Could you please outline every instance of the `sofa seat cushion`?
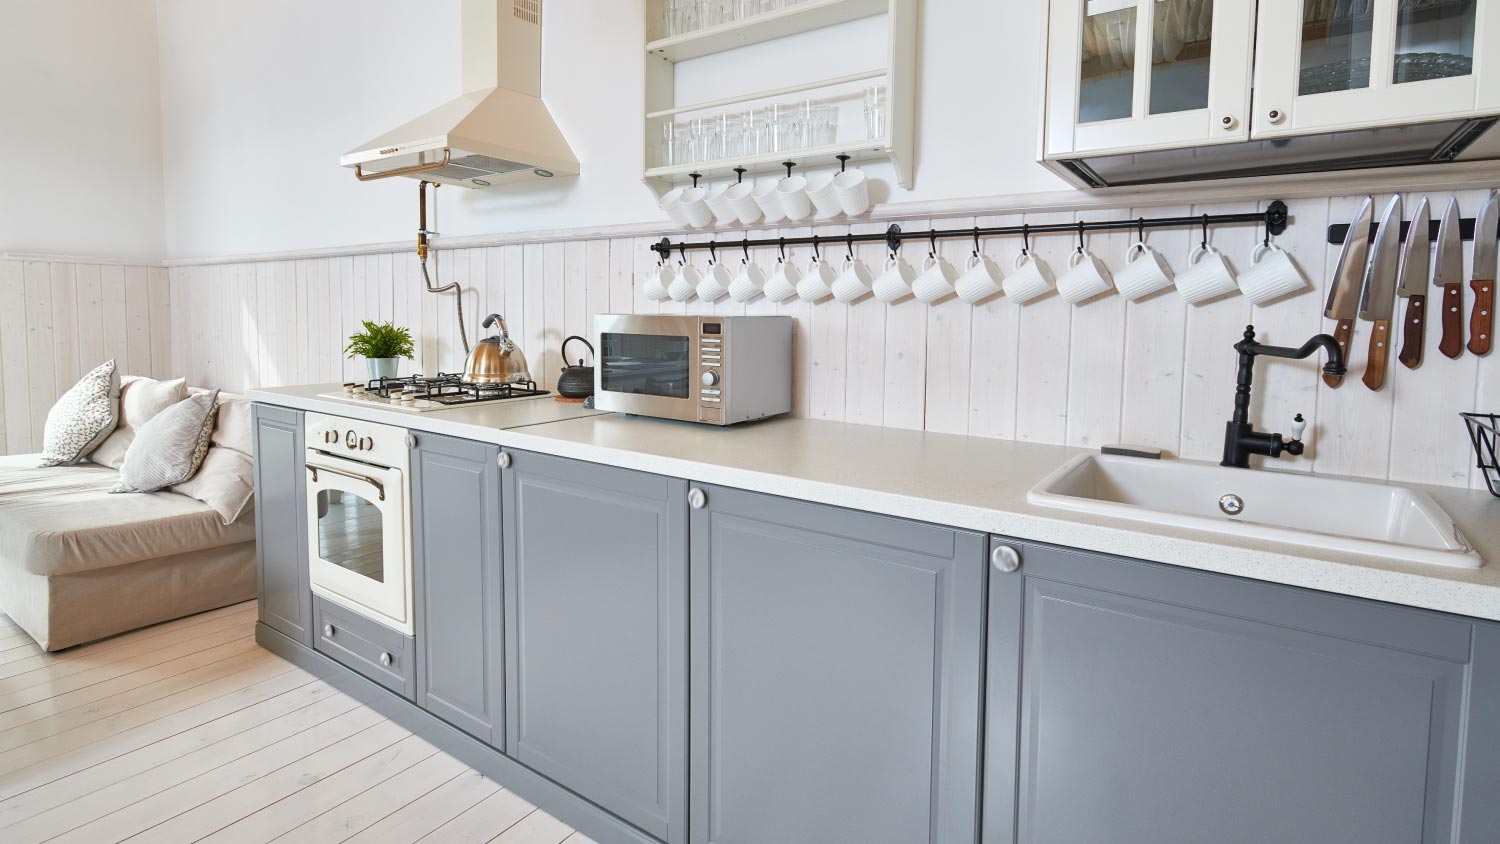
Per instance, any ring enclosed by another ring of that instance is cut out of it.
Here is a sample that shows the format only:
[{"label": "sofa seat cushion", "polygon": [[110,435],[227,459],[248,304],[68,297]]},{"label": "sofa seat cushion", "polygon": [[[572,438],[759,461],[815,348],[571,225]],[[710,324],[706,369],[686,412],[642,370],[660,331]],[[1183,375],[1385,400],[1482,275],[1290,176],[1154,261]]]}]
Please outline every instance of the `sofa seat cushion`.
[{"label": "sofa seat cushion", "polygon": [[89,464],[68,467],[36,468],[36,455],[0,456],[0,565],[22,565],[29,573],[46,576],[70,574],[225,546],[254,539],[253,510],[227,526],[213,508],[184,495],[168,492],[112,496],[109,491],[119,482],[117,470]]}]

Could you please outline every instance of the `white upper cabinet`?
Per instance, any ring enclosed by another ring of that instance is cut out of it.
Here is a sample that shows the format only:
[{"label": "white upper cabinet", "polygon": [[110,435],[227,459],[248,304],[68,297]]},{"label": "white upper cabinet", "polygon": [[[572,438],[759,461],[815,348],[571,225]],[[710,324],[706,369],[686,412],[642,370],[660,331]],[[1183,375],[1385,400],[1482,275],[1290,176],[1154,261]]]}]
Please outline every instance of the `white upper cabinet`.
[{"label": "white upper cabinet", "polygon": [[1254,0],[1053,0],[1050,6],[1045,153],[1048,157],[1091,152],[1118,152],[1247,140],[1249,136],[1250,83],[1255,17]]},{"label": "white upper cabinet", "polygon": [[1500,5],[1492,0],[1279,0],[1261,3],[1258,17],[1253,129],[1256,138],[1476,116],[1500,111],[1500,74],[1484,66],[1500,61]]}]

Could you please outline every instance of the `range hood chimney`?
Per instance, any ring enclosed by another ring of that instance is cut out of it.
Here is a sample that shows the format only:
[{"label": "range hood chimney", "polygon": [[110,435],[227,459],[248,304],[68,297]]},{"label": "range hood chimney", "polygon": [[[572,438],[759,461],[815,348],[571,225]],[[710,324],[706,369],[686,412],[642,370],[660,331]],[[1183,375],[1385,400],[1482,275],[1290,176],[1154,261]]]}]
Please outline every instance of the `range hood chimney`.
[{"label": "range hood chimney", "polygon": [[340,163],[363,181],[400,176],[468,188],[495,187],[579,174],[579,163],[541,98],[542,0],[462,0],[462,95],[342,156]]}]

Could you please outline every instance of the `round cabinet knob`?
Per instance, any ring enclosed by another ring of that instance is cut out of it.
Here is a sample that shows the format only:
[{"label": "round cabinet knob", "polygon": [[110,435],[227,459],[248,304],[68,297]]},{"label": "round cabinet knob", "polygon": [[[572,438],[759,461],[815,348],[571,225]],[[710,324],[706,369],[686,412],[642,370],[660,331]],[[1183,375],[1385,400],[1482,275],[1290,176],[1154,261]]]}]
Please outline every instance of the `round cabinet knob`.
[{"label": "round cabinet knob", "polygon": [[1221,120],[1221,125],[1223,129],[1232,131],[1238,127],[1239,123],[1238,119],[1232,115],[1225,115]]},{"label": "round cabinet knob", "polygon": [[324,637],[330,638],[335,635],[335,629],[332,624],[325,623],[323,630]]},{"label": "round cabinet knob", "polygon": [[720,383],[720,379],[718,373],[713,370],[707,370],[702,374],[701,381],[705,387],[714,387]]},{"label": "round cabinet knob", "polygon": [[405,441],[406,447],[410,449],[415,448],[417,444],[417,440],[415,436],[411,434],[407,434]]},{"label": "round cabinet knob", "polygon": [[506,452],[501,452],[498,459],[498,464],[501,469],[510,469],[513,462],[512,455]]},{"label": "round cabinet knob", "polygon": [[393,659],[390,653],[386,652],[382,652],[379,657],[379,661],[382,666],[387,667],[391,666]]},{"label": "round cabinet knob", "polygon": [[1003,573],[1014,573],[1021,567],[1021,558],[1019,553],[1016,549],[1006,545],[1001,545],[992,550],[991,561],[994,568]]},{"label": "round cabinet knob", "polygon": [[1285,121],[1285,113],[1278,109],[1273,109],[1268,112],[1267,117],[1268,121],[1274,125],[1278,125]]},{"label": "round cabinet knob", "polygon": [[688,495],[688,504],[694,509],[704,509],[707,504],[707,497],[706,492],[699,488],[692,488]]}]

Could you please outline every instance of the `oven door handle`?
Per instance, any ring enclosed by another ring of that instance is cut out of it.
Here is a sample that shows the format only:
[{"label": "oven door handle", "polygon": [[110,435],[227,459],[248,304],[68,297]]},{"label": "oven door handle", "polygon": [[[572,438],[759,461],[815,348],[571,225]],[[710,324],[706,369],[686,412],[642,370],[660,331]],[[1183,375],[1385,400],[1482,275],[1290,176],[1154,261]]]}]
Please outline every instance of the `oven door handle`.
[{"label": "oven door handle", "polygon": [[384,486],[380,481],[364,475],[309,463],[305,463],[306,469],[310,471],[312,480],[315,484],[318,479],[318,473],[322,471],[371,484],[377,490],[380,501],[384,501],[386,496]]}]

